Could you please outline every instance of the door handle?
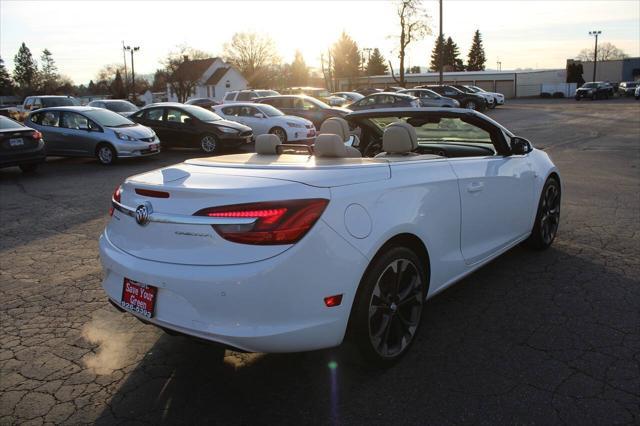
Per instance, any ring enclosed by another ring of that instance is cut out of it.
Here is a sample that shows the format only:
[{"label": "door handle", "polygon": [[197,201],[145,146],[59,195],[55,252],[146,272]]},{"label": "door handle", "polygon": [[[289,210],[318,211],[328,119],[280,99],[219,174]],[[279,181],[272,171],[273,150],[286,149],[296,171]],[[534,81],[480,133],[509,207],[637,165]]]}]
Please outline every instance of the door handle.
[{"label": "door handle", "polygon": [[482,191],[484,188],[484,183],[480,182],[473,182],[469,184],[467,188],[467,191],[471,193]]}]

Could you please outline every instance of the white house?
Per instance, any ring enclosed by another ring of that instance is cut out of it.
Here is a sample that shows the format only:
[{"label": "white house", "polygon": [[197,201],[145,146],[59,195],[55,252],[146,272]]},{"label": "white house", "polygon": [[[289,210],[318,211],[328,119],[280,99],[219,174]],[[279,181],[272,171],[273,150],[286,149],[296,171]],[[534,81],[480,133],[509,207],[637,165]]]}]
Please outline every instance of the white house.
[{"label": "white house", "polygon": [[[201,75],[198,85],[195,88],[190,98],[203,97],[211,98],[221,102],[226,92],[234,90],[242,90],[247,88],[248,82],[240,72],[230,64],[225,62],[220,58],[212,58],[197,60],[188,60],[182,63],[176,72],[187,72],[191,75]],[[168,101],[175,102],[179,101],[169,84],[167,84],[167,97]]]}]

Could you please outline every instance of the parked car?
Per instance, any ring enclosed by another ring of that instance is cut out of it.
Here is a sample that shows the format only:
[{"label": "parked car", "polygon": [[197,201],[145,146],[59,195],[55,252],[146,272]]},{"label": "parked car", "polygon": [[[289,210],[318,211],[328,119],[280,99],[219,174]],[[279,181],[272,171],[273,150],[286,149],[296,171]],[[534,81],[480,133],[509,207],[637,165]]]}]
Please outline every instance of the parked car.
[{"label": "parked car", "polygon": [[425,86],[419,86],[416,88],[427,88],[443,96],[457,100],[462,108],[466,108],[474,110],[483,111],[486,109],[486,101],[484,97],[474,93],[466,93],[456,88],[449,85],[427,85]]},{"label": "parked car", "polygon": [[600,99],[607,99],[611,96],[613,96],[612,89],[611,85],[607,83],[601,82],[587,82],[577,89],[575,95],[575,99],[578,101],[583,98],[589,98],[593,100]]},{"label": "parked car", "polygon": [[630,81],[628,82],[621,82],[618,87],[618,94],[621,96],[634,96],[636,89],[636,88],[640,86],[640,82],[636,81]]},{"label": "parked car", "polygon": [[160,103],[146,107],[130,116],[133,121],[152,128],[162,140],[164,146],[174,146],[198,148],[204,152],[210,154],[216,153],[223,149],[230,148],[236,148],[252,141],[253,133],[250,127],[223,118],[211,111],[194,105],[188,105],[177,103]]},{"label": "parked car", "polygon": [[281,111],[268,104],[246,103],[236,103],[228,105],[220,105],[213,108],[213,111],[225,119],[241,123],[251,128],[253,132],[254,138],[262,134],[276,134],[282,143],[294,142],[311,144],[316,135],[316,130],[312,122],[303,118],[291,115],[286,115]]},{"label": "parked car", "polygon": [[80,104],[78,100],[70,96],[44,95],[37,96],[30,96],[26,97],[21,107],[18,107],[18,117],[19,121],[24,121],[30,112],[37,110],[41,108],[63,106],[79,106]]},{"label": "parked car", "polygon": [[185,104],[190,105],[194,105],[202,107],[206,109],[212,109],[214,106],[222,104],[221,103],[213,99],[209,98],[193,98],[186,101]]},{"label": "parked car", "polygon": [[428,89],[403,89],[403,90],[396,92],[410,95],[419,98],[420,106],[425,107],[450,107],[457,108],[461,106],[458,101],[452,98],[444,97],[433,91]]},{"label": "parked car", "polygon": [[0,168],[17,166],[24,172],[31,172],[35,171],[39,164],[45,161],[46,155],[45,146],[41,132],[25,126],[14,120],[4,116],[0,116]]},{"label": "parked car", "polygon": [[382,91],[387,92],[398,92],[404,90],[404,88],[399,86],[388,86]]},{"label": "parked car", "polygon": [[351,110],[339,107],[332,107],[321,101],[313,97],[304,95],[283,95],[279,96],[272,96],[255,100],[258,103],[268,104],[278,109],[288,115],[292,115],[304,118],[312,122],[316,129],[319,129],[321,125],[327,118],[334,117],[344,117]]},{"label": "parked car", "polygon": [[[522,242],[538,250],[552,246],[560,220],[561,178],[549,155],[481,113],[456,109],[399,109],[354,111],[346,119],[381,139],[383,151],[376,159],[354,158],[338,134],[320,134],[315,143],[315,155],[277,155],[277,148],[251,153],[192,160],[127,178],[112,195],[112,217],[98,243],[104,272],[102,286],[109,301],[120,310],[172,333],[193,336],[244,350],[262,352],[295,352],[334,347],[349,339],[368,362],[387,365],[399,360],[410,348],[424,322],[425,301]],[[270,147],[273,139],[263,134],[256,143]]]},{"label": "parked car", "polygon": [[383,89],[371,87],[363,87],[365,88],[360,88],[353,90],[357,93],[359,93],[365,96],[376,93],[383,92]]},{"label": "parked car", "polygon": [[420,102],[418,98],[407,94],[391,92],[381,92],[366,96],[362,99],[350,105],[349,108],[354,111],[359,110],[383,108],[421,107]]},{"label": "parked car", "polygon": [[485,90],[478,86],[470,85],[468,85],[464,86],[470,89],[476,93],[481,95],[485,94],[492,95],[494,98],[494,107],[498,106],[499,105],[504,105],[505,101],[505,99],[504,94],[496,92],[490,92]]},{"label": "parked car", "polygon": [[144,157],[158,154],[160,150],[160,142],[155,134],[151,129],[135,123],[119,114],[106,109],[90,107],[54,107],[52,108],[43,108],[31,113],[25,121],[26,125],[41,132],[46,142],[46,153],[50,156],[96,157],[101,164],[109,165],[121,158]]},{"label": "parked car", "polygon": [[107,109],[114,112],[126,117],[139,110],[140,109],[130,102],[125,100],[105,99],[101,100],[95,100],[88,103],[87,106],[91,107]]},{"label": "parked car", "polygon": [[361,99],[365,96],[361,94],[356,92],[335,92],[330,95],[340,97],[346,100],[346,105],[348,105]]},{"label": "parked car", "polygon": [[272,90],[242,90],[238,91],[231,91],[226,93],[222,103],[247,102],[253,101],[258,98],[270,96],[276,96],[280,94],[276,91]]},{"label": "parked car", "polygon": [[487,108],[492,109],[496,107],[494,96],[490,94],[474,90],[469,87],[464,85],[452,84],[451,86],[465,93],[470,94],[476,94],[484,98]]},{"label": "parked car", "polygon": [[639,100],[640,98],[640,85],[638,85],[635,90],[634,95],[636,100]]}]

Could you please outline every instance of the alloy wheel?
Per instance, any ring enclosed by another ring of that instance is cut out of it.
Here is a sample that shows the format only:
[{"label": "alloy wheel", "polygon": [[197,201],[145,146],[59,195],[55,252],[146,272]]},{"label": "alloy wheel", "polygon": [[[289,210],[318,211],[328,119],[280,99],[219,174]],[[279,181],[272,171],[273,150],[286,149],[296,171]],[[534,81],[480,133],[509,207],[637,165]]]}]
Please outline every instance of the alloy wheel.
[{"label": "alloy wheel", "polygon": [[204,152],[209,153],[215,152],[217,143],[214,137],[209,135],[206,136],[204,136],[201,140],[201,148]]},{"label": "alloy wheel", "polygon": [[271,130],[271,133],[275,135],[280,139],[281,143],[286,143],[287,139],[287,138],[285,133],[283,129],[278,128]]},{"label": "alloy wheel", "polygon": [[467,104],[467,108],[473,110],[477,109],[476,108],[476,105],[474,101],[469,101]]},{"label": "alloy wheel", "polygon": [[560,213],[560,199],[558,187],[552,184],[548,186],[543,198],[542,213],[540,221],[540,227],[542,239],[545,244],[550,244],[555,237],[558,228]]},{"label": "alloy wheel", "polygon": [[369,304],[369,337],[375,351],[383,358],[392,358],[402,353],[413,340],[420,321],[423,306],[424,294],[424,286],[418,269],[412,261],[400,258],[393,261],[386,267],[377,279]]}]

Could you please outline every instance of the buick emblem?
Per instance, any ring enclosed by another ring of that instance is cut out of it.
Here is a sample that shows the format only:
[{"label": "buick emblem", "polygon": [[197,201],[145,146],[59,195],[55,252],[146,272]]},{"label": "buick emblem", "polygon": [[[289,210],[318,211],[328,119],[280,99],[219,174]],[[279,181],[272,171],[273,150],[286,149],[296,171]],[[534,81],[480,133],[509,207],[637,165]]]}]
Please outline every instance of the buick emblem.
[{"label": "buick emblem", "polygon": [[150,202],[146,202],[143,204],[139,205],[136,209],[135,213],[135,217],[136,221],[139,225],[144,226],[149,223],[149,217],[152,212],[152,207]]}]

